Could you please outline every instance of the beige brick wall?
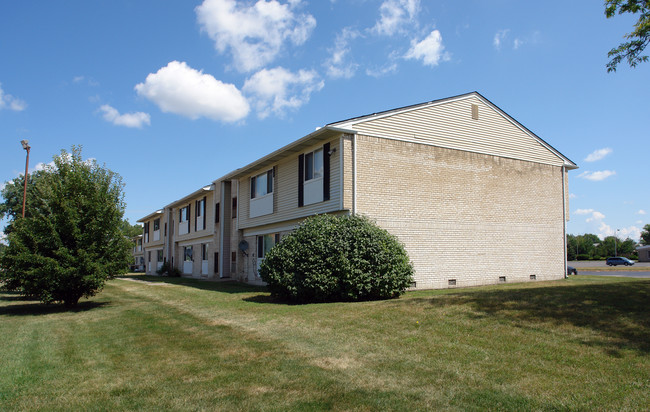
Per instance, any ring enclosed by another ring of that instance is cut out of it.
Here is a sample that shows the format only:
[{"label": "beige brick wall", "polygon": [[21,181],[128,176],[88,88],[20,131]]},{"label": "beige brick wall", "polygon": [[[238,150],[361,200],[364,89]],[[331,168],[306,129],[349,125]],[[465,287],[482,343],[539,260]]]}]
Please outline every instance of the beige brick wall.
[{"label": "beige brick wall", "polygon": [[[539,280],[558,279],[564,277],[564,265],[562,172],[560,167],[399,141],[357,136],[357,212],[369,216],[403,242],[415,267],[417,288],[447,288],[449,279],[456,279],[456,287],[498,283],[500,276],[505,276],[507,282],[529,281],[532,274]],[[346,168],[346,175],[352,171]]]}]

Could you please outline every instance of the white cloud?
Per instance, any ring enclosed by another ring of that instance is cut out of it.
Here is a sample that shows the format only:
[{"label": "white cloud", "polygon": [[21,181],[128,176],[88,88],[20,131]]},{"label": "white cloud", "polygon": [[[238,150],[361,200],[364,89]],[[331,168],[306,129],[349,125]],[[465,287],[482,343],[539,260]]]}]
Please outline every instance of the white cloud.
[{"label": "white cloud", "polygon": [[605,215],[597,211],[594,211],[591,217],[586,219],[585,222],[599,221],[603,220],[605,217]]},{"label": "white cloud", "polygon": [[604,149],[600,149],[596,150],[588,155],[584,160],[584,161],[588,162],[592,162],[603,159],[605,157],[612,152],[612,148],[602,148]]},{"label": "white cloud", "polygon": [[300,70],[295,74],[281,67],[270,69],[264,69],[256,73],[245,82],[243,89],[255,104],[259,118],[266,118],[272,113],[282,116],[287,109],[295,109],[308,102],[311,94],[323,88],[324,84],[315,71]]},{"label": "white cloud", "polygon": [[6,182],[0,182],[0,191],[1,191],[5,188],[6,184]]},{"label": "white cloud", "polygon": [[85,76],[79,75],[81,76],[77,76],[73,77],[72,82],[75,84],[79,84],[84,83],[88,85],[89,86],[98,86],[99,84],[98,82],[91,78],[89,78]]},{"label": "white cloud", "polygon": [[509,29],[504,29],[497,31],[493,39],[493,43],[494,47],[498,50],[500,50],[502,42],[504,41],[508,34],[509,33]]},{"label": "white cloud", "polygon": [[593,181],[601,181],[607,178],[616,174],[617,173],[615,171],[605,170],[602,171],[597,171],[593,172],[589,171],[586,171],[577,176],[580,178],[582,178]]},{"label": "white cloud", "polygon": [[641,229],[633,225],[625,228],[615,229],[603,222],[601,222],[599,226],[597,235],[601,240],[609,236],[616,236],[620,239],[625,239],[630,238],[636,241],[640,240]]},{"label": "white cloud", "polygon": [[578,197],[578,196],[573,193],[570,193],[569,195],[569,199],[574,199]]},{"label": "white cloud", "polygon": [[518,38],[515,38],[513,42],[513,49],[516,50],[522,45],[524,44],[524,41]]},{"label": "white cloud", "polygon": [[366,74],[373,77],[378,78],[394,73],[397,71],[397,64],[395,63],[391,63],[384,66],[377,68],[370,68],[366,69]]},{"label": "white cloud", "polygon": [[201,117],[227,122],[239,121],[247,116],[250,110],[249,104],[242,94],[234,85],[221,82],[212,76],[190,67],[184,62],[172,61],[155,73],[150,73],[144,82],[135,86],[136,92],[153,102],[164,112],[170,112],[194,119]]},{"label": "white cloud", "polygon": [[[38,163],[28,170],[29,175],[30,174],[35,172],[44,170],[48,167],[54,167],[55,165],[54,161],[50,161],[52,162],[46,163],[40,162]],[[21,173],[21,175],[23,174],[25,173]]]},{"label": "white cloud", "polygon": [[5,109],[16,111],[20,111],[24,110],[27,106],[26,102],[11,95],[5,94],[0,83],[0,110]]},{"label": "white cloud", "polygon": [[109,105],[105,104],[100,107],[100,109],[103,113],[103,118],[107,121],[116,125],[134,128],[142,128],[143,125],[150,125],[150,115],[146,113],[140,112],[120,114],[116,109]]},{"label": "white cloud", "polygon": [[441,60],[448,61],[449,57],[448,53],[444,52],[444,46],[442,43],[442,36],[438,30],[433,30],[426,38],[419,42],[415,40],[411,41],[411,47],[404,57],[407,59],[413,59],[422,60],[423,64],[429,66],[437,66]]},{"label": "white cloud", "polygon": [[642,209],[641,209],[637,211],[636,214],[641,215],[646,215],[646,211]]},{"label": "white cloud", "polygon": [[585,220],[587,222],[597,221],[600,221],[605,218],[605,215],[593,209],[578,209],[573,213],[576,215],[592,215]]},{"label": "white cloud", "polygon": [[7,242],[7,237],[4,231],[0,231],[0,243],[5,244],[6,246]]},{"label": "white cloud", "polygon": [[350,52],[349,42],[354,39],[360,36],[360,32],[347,27],[337,34],[334,46],[328,50],[330,57],[326,60],[325,65],[328,75],[333,78],[351,78],[354,74],[359,65],[355,63],[348,62],[347,59]]},{"label": "white cloud", "polygon": [[590,214],[594,212],[594,209],[577,209],[574,213],[574,214],[581,215],[586,214]]},{"label": "white cloud", "polygon": [[409,23],[413,23],[420,8],[420,0],[385,0],[380,7],[380,18],[371,30],[372,33],[390,36],[403,31],[403,27]]},{"label": "white cloud", "polygon": [[235,67],[239,70],[245,72],[256,70],[273,61],[282,50],[283,46],[287,43],[302,45],[309,37],[316,24],[316,20],[312,15],[295,13],[295,9],[302,5],[300,0],[289,0],[285,5],[276,0],[259,0],[253,5],[238,3],[233,0],[205,0],[202,4],[196,7],[197,20],[202,30],[206,32],[215,43],[216,50],[223,53],[229,50],[233,57]]}]

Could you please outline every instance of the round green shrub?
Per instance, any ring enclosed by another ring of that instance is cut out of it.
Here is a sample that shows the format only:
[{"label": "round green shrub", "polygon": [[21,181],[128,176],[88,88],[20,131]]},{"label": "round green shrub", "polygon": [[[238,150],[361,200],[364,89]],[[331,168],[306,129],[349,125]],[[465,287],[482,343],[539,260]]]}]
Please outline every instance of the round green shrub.
[{"label": "round green shrub", "polygon": [[385,299],[398,297],[411,285],[413,277],[413,267],[403,246],[395,236],[380,228],[366,217],[350,216],[316,215],[307,219],[294,231],[268,252],[260,267],[260,276],[267,284],[273,296],[280,299],[303,303],[312,302],[351,301]]}]

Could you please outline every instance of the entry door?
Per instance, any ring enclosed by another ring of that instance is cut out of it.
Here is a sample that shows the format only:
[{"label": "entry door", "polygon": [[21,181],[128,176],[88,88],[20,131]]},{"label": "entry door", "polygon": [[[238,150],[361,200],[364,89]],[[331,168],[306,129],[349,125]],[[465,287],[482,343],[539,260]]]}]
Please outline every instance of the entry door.
[{"label": "entry door", "polygon": [[202,264],[201,269],[201,275],[203,276],[207,276],[208,274],[208,261],[207,244],[202,244],[201,247]]},{"label": "entry door", "polygon": [[193,264],[193,250],[192,246],[187,246],[189,247],[184,247],[184,255],[183,270],[183,274],[187,275],[191,275],[192,274]]}]

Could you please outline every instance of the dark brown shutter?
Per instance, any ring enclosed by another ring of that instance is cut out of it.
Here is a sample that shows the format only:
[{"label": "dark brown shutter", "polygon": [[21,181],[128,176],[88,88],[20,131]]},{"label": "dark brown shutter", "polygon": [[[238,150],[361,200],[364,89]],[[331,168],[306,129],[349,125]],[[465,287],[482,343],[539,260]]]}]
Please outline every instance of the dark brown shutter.
[{"label": "dark brown shutter", "polygon": [[195,226],[194,230],[196,233],[197,229],[197,220],[199,215],[200,207],[200,203],[199,201],[195,201],[195,209],[194,226]]},{"label": "dark brown shutter", "polygon": [[250,198],[253,199],[255,198],[256,184],[256,177],[252,177],[250,181],[251,181],[251,185],[250,183],[251,189],[251,194]]},{"label": "dark brown shutter", "polygon": [[272,169],[267,172],[267,193],[271,193],[273,192],[274,178],[274,169]]},{"label": "dark brown shutter", "polygon": [[186,207],[187,213],[187,229],[188,233],[190,232],[191,224],[191,204],[190,204]]},{"label": "dark brown shutter", "polygon": [[220,219],[220,203],[216,203],[215,206],[215,223],[219,223]]},{"label": "dark brown shutter", "polygon": [[298,168],[299,179],[298,196],[298,206],[303,208],[304,204],[304,154],[300,154],[298,159],[299,163]]},{"label": "dark brown shutter", "polygon": [[259,236],[257,236],[257,258],[263,258],[263,236],[261,235]]},{"label": "dark brown shutter", "polygon": [[330,153],[330,143],[325,143],[323,149],[323,164],[324,168],[323,189],[323,201],[327,201],[330,200],[330,156],[329,151]]}]

